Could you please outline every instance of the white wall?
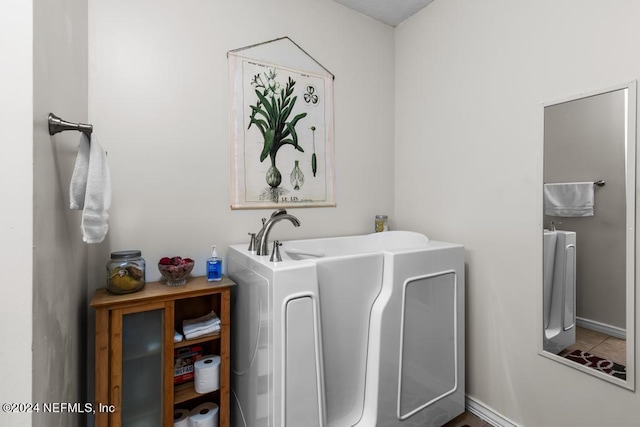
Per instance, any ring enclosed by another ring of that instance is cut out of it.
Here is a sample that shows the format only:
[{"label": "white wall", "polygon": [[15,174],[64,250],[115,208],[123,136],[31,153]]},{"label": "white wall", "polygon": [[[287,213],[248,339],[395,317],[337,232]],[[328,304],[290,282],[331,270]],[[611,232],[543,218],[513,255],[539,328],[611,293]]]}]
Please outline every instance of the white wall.
[{"label": "white wall", "polygon": [[437,0],[396,29],[396,85],[395,216],[400,227],[422,231],[434,238],[462,243],[466,246],[467,276],[467,393],[522,426],[610,425],[614,416],[616,425],[635,425],[640,416],[640,396],[537,355],[542,259],[542,103],[640,78],[640,57],[633,54],[640,35],[637,19],[640,14],[640,3],[632,0],[607,2],[569,0],[557,1],[516,2],[508,0]]},{"label": "white wall", "polygon": [[[83,243],[80,231],[80,211],[69,211],[69,184],[77,153],[79,132],[65,132],[50,136],[47,130],[46,116],[52,112],[69,121],[87,122],[87,4],[80,0],[35,0],[34,5],[34,67],[34,106],[33,111],[34,131],[33,140],[34,166],[33,170],[34,190],[33,251],[34,255],[33,298],[33,396],[31,400],[35,402],[86,402],[86,367],[88,363],[85,353],[87,337],[86,309],[87,293],[87,245]],[[68,427],[85,425],[80,416],[72,413],[50,414],[34,413],[33,426]]]},{"label": "white wall", "polygon": [[140,248],[147,263],[147,280],[160,279],[156,264],[162,256],[183,255],[196,259],[194,274],[204,275],[204,261],[210,254],[210,246],[217,243],[220,256],[225,256],[227,245],[249,241],[246,233],[259,231],[261,218],[270,214],[270,210],[231,211],[229,193],[229,108],[227,51],[287,35],[335,75],[335,112],[336,208],[290,209],[303,223],[299,229],[283,223],[272,230],[272,238],[286,239],[373,232],[374,214],[391,212],[393,205],[393,58],[393,29],[331,1],[303,0],[277,0],[249,2],[231,0],[178,2],[166,0],[108,1],[89,0],[89,116],[108,153],[113,185],[113,201],[110,213],[110,231],[106,241],[90,257],[90,271],[96,287],[104,285],[102,268],[112,250]]},{"label": "white wall", "polygon": [[[33,147],[32,140],[33,130],[32,69],[33,55],[32,51],[33,25],[32,2],[21,0],[8,0],[1,6],[0,21],[0,55],[2,62],[0,69],[0,126],[2,133],[0,140],[0,193],[2,197],[2,208],[0,212],[0,256],[6,269],[0,287],[3,294],[0,312],[0,374],[2,381],[0,388],[0,402],[31,402],[32,396],[32,354],[31,350],[32,338],[32,221]],[[31,426],[31,414],[0,412],[0,424],[4,426]]]}]

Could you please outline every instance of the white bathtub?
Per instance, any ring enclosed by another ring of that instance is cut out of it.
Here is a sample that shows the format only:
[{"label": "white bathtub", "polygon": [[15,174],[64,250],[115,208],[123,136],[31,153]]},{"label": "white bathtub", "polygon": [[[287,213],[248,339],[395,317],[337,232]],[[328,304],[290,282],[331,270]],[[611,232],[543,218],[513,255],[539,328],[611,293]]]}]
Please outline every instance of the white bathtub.
[{"label": "white bathtub", "polygon": [[228,255],[228,274],[236,283],[232,300],[232,425],[236,427],[278,426],[307,427],[440,426],[464,411],[464,250],[461,245],[432,241],[419,233],[392,231],[367,235],[292,241],[284,242],[281,251],[284,261],[275,263],[246,250],[247,244],[231,246]]},{"label": "white bathtub", "polygon": [[576,342],[576,273],[576,233],[572,231],[544,230],[544,297],[543,301],[544,315],[544,327],[543,346],[544,350],[557,354]]}]

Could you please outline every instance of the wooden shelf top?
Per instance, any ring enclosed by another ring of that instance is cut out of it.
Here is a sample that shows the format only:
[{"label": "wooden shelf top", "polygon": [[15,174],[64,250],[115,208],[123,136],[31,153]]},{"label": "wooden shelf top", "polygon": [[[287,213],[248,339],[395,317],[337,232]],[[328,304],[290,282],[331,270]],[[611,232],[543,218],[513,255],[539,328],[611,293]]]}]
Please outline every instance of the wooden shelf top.
[{"label": "wooden shelf top", "polygon": [[127,306],[155,301],[162,301],[179,299],[193,297],[215,293],[235,285],[233,281],[224,275],[221,281],[208,282],[204,276],[198,276],[196,277],[189,277],[186,284],[181,286],[169,286],[163,281],[146,283],[143,289],[134,293],[116,295],[108,292],[106,288],[101,288],[97,289],[91,301],[90,306],[96,308]]},{"label": "wooden shelf top", "polygon": [[193,381],[174,386],[174,397],[173,401],[174,405],[188,401],[192,399],[204,396],[210,394],[214,393],[219,392],[219,389],[213,391],[208,393],[200,394],[195,391]]},{"label": "wooden shelf top", "polygon": [[220,332],[214,332],[216,333],[208,334],[194,339],[179,341],[181,342],[174,342],[174,349],[185,347],[197,344],[204,342],[211,341],[218,339],[220,339],[221,335]]}]

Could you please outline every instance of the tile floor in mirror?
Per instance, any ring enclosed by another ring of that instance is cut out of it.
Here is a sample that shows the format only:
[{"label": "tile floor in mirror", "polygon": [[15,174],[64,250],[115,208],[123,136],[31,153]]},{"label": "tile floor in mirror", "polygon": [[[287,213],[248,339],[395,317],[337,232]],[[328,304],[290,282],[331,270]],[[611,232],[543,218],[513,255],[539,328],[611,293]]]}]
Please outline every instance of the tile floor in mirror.
[{"label": "tile floor in mirror", "polygon": [[598,332],[580,327],[576,328],[576,343],[561,352],[560,356],[570,353],[576,349],[580,349],[601,358],[607,359],[619,364],[626,366],[626,341],[622,339],[617,338]]}]

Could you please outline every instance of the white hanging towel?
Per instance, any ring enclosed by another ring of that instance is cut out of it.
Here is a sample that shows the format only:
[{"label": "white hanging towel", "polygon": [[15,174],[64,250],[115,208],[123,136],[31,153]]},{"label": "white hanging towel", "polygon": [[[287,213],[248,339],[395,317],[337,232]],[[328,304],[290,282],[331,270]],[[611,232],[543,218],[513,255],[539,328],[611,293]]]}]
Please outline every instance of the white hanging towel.
[{"label": "white hanging towel", "polygon": [[544,184],[544,210],[546,215],[564,217],[585,217],[594,215],[594,182],[573,182],[571,183],[556,183]]},{"label": "white hanging towel", "polygon": [[76,210],[82,210],[82,218],[81,227],[83,235],[83,241],[87,243],[99,243],[103,241],[108,231],[108,210],[111,203],[111,188],[110,175],[105,152],[96,135],[92,133],[91,140],[83,133],[81,137],[78,152],[70,185],[70,208]]}]

